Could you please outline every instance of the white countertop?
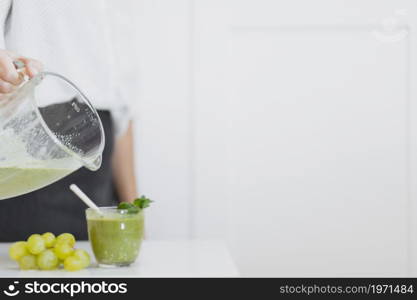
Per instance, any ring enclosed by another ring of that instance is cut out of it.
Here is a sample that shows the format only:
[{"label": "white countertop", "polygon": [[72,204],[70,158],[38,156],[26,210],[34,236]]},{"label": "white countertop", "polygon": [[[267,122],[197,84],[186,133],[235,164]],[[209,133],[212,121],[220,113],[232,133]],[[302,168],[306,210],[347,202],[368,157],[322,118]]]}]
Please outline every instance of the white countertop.
[{"label": "white countertop", "polygon": [[219,241],[185,240],[187,241],[144,241],[137,261],[129,267],[115,268],[97,268],[89,243],[85,241],[77,242],[75,247],[87,250],[92,257],[93,263],[89,268],[80,271],[70,272],[61,269],[52,271],[35,271],[37,270],[23,271],[19,270],[16,262],[10,260],[8,256],[8,248],[11,243],[0,243],[0,277],[235,277],[239,275],[234,263],[225,244]]}]

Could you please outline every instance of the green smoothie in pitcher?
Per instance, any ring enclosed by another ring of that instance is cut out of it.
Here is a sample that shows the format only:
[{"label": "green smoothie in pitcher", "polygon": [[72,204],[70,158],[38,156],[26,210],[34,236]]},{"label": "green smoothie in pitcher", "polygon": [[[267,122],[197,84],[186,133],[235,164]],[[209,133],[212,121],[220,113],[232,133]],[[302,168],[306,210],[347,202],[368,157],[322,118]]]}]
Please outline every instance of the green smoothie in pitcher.
[{"label": "green smoothie in pitcher", "polygon": [[134,262],[138,256],[144,233],[144,217],[143,210],[131,211],[114,207],[104,207],[98,212],[90,208],[86,210],[89,239],[91,243],[92,249],[97,261],[100,266],[127,266]]},{"label": "green smoothie in pitcher", "polygon": [[65,176],[73,172],[75,168],[56,168],[40,167],[36,168],[8,167],[0,167],[0,200],[9,198],[24,194],[45,186],[60,179]]}]

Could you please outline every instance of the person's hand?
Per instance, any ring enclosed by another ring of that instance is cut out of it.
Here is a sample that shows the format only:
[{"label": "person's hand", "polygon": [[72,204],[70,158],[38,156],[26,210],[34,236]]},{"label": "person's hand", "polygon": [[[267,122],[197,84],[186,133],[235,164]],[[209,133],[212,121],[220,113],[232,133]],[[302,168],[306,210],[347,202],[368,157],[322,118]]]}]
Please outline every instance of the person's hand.
[{"label": "person's hand", "polygon": [[23,76],[20,76],[13,63],[13,61],[20,61],[25,64],[24,73],[31,78],[41,71],[43,67],[41,63],[37,60],[26,57],[21,56],[13,52],[2,49],[0,49],[0,95],[9,93],[13,91],[23,80]]}]

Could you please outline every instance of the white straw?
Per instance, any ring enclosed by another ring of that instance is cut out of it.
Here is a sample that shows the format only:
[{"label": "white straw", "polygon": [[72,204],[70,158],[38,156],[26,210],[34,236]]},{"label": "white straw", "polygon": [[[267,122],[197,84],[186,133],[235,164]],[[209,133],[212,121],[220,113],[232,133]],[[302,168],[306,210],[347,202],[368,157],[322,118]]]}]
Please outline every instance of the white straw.
[{"label": "white straw", "polygon": [[71,184],[69,188],[84,202],[87,206],[95,210],[100,214],[102,215],[102,213],[95,203],[76,185],[75,184]]}]

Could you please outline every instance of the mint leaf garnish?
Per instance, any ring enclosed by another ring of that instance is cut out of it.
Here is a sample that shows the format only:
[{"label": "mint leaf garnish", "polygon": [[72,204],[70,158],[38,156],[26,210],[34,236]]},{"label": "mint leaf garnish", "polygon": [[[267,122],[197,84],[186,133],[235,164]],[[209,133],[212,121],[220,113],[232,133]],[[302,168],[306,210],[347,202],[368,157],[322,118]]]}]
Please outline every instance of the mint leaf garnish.
[{"label": "mint leaf garnish", "polygon": [[127,210],[127,213],[135,213],[139,212],[140,208],[139,208],[135,205],[131,203],[125,202],[120,202],[117,208],[122,210]]},{"label": "mint leaf garnish", "polygon": [[153,201],[143,195],[139,198],[135,199],[133,202],[134,205],[139,208],[142,209],[149,207],[151,202],[153,202]]},{"label": "mint leaf garnish", "polygon": [[141,198],[137,198],[132,202],[134,203],[124,202],[119,203],[118,207],[116,208],[123,210],[127,210],[128,213],[136,213],[145,208],[149,207],[151,202],[154,202],[148,198],[144,196],[139,197]]}]

